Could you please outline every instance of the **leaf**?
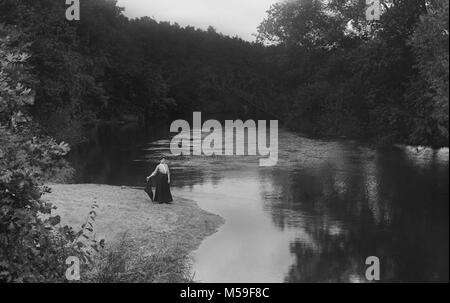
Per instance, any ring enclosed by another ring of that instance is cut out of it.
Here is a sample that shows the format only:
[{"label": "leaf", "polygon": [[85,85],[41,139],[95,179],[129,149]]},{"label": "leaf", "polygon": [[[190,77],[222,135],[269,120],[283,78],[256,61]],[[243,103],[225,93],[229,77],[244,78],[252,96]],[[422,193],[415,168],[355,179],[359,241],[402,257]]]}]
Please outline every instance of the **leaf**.
[{"label": "leaf", "polygon": [[53,226],[54,226],[58,225],[61,221],[61,219],[59,215],[57,216],[56,216],[49,218],[49,223]]}]

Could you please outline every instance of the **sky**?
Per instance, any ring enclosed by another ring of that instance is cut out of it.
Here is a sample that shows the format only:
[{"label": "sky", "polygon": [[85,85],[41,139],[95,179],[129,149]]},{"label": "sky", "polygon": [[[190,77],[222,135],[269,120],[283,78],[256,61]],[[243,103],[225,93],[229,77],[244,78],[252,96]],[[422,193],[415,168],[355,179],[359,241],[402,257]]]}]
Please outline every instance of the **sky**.
[{"label": "sky", "polygon": [[252,34],[257,32],[257,27],[266,16],[266,11],[270,8],[271,4],[278,2],[278,0],[118,0],[118,5],[125,8],[125,15],[132,18],[146,16],[152,17],[159,21],[165,21],[176,22],[182,26],[190,25],[202,29],[207,29],[211,24],[217,31],[227,35],[234,36],[236,35],[248,41],[254,41],[255,37]]}]

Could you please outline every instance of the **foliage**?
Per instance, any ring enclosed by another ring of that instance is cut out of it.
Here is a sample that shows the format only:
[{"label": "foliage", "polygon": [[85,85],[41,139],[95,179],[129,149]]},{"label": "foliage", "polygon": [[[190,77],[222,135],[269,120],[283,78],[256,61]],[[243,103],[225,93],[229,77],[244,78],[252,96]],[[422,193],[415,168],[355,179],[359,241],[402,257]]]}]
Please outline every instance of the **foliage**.
[{"label": "foliage", "polygon": [[81,1],[81,21],[69,22],[63,19],[66,7],[63,1],[43,0],[0,0],[0,21],[17,26],[26,34],[25,41],[30,43],[32,73],[38,81],[33,86],[36,92],[32,113],[44,128],[57,139],[76,143],[83,140],[84,127],[98,121],[137,120],[145,122],[168,117],[173,119],[185,116],[195,110],[200,110],[207,116],[238,116],[242,119],[280,117],[289,127],[314,135],[346,136],[362,138],[377,142],[417,144],[436,146],[448,145],[448,0],[382,0],[382,18],[378,21],[367,21],[365,15],[366,4],[364,0],[288,0],[273,4],[258,29],[257,43],[250,43],[235,37],[224,36],[211,27],[206,31],[167,22],[158,22],[151,18],[127,19],[115,1],[103,0]]},{"label": "foliage", "polygon": [[40,199],[42,193],[50,189],[39,186],[43,180],[50,178],[61,170],[67,169],[67,164],[62,158],[70,150],[66,143],[57,144],[55,140],[41,135],[28,115],[29,106],[33,103],[33,91],[23,84],[31,82],[24,66],[25,62],[29,57],[24,46],[20,44],[21,38],[20,33],[12,29],[3,27],[0,30],[0,189],[0,282],[64,282],[65,261],[68,256],[82,256],[82,254],[72,243],[76,235],[70,228],[59,226],[60,217],[51,215],[53,207]]},{"label": "foliage", "polygon": [[193,281],[193,277],[190,276],[190,270],[188,257],[172,245],[164,244],[158,247],[157,251],[148,254],[144,254],[139,249],[138,244],[127,234],[123,234],[117,242],[113,245],[100,251],[99,257],[95,259],[94,265],[88,272],[84,281],[98,283],[184,283]]},{"label": "foliage", "polygon": [[436,0],[430,2],[427,13],[420,17],[420,21],[417,25],[414,34],[409,38],[411,43],[417,56],[417,66],[420,72],[421,77],[427,84],[434,103],[433,115],[439,123],[439,129],[442,135],[448,140],[449,82],[449,2],[444,0]]},{"label": "foliage", "polygon": [[97,210],[99,207],[97,203],[96,199],[94,199],[89,213],[85,223],[81,227],[81,229],[77,232],[75,240],[72,241],[72,245],[78,248],[81,253],[81,261],[91,266],[101,249],[103,249],[105,241],[103,239],[99,241],[95,238],[94,228],[95,220],[97,216]]},{"label": "foliage", "polygon": [[[368,21],[364,19],[365,1],[341,0],[332,1],[304,0],[293,0],[274,4],[268,12],[268,17],[260,24],[258,39],[262,42],[276,45],[278,52],[284,54],[286,59],[280,64],[284,86],[285,102],[291,103],[287,114],[290,127],[308,133],[318,135],[338,135],[362,138],[385,144],[400,143],[438,146],[448,146],[448,3],[444,1],[434,1],[430,4],[422,0],[408,1],[404,0],[382,1],[383,11],[380,21]],[[430,99],[434,95],[434,106]]]},{"label": "foliage", "polygon": [[30,42],[32,72],[39,81],[35,86],[36,94],[33,116],[57,139],[77,143],[83,140],[83,127],[98,121],[137,119],[142,122],[169,116],[182,116],[194,110],[201,110],[205,113],[229,112],[232,107],[235,112],[246,113],[250,104],[257,103],[257,107],[264,109],[269,102],[273,86],[269,72],[263,58],[263,47],[234,38],[225,37],[214,30],[202,31],[189,26],[183,28],[178,25],[146,18],[130,20],[124,17],[114,1],[105,0],[81,1],[82,16],[80,22],[67,22],[64,18],[66,7],[62,1],[44,0],[33,1],[21,0],[1,0],[0,5],[0,21],[19,26],[26,34],[26,41]]}]

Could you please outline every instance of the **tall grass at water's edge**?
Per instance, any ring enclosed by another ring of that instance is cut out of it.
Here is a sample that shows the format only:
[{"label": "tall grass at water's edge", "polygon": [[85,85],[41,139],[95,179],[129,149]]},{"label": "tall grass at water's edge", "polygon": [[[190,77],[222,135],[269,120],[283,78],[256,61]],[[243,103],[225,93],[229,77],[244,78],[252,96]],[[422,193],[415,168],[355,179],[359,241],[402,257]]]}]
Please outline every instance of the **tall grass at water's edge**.
[{"label": "tall grass at water's edge", "polygon": [[184,283],[193,282],[193,277],[190,273],[190,261],[188,256],[182,250],[171,244],[165,244],[150,253],[138,248],[138,244],[128,234],[123,234],[116,243],[101,251],[95,259],[89,271],[85,276],[83,281],[94,283]]},{"label": "tall grass at water's edge", "polygon": [[126,232],[123,233],[108,245],[105,245],[104,240],[98,241],[95,238],[94,225],[97,215],[98,204],[95,198],[85,224],[83,224],[75,240],[72,244],[80,250],[83,263],[80,282],[85,283],[182,283],[193,282],[193,276],[190,276],[190,259],[186,250],[175,241],[169,241],[167,233],[159,233],[155,240],[146,245]]}]

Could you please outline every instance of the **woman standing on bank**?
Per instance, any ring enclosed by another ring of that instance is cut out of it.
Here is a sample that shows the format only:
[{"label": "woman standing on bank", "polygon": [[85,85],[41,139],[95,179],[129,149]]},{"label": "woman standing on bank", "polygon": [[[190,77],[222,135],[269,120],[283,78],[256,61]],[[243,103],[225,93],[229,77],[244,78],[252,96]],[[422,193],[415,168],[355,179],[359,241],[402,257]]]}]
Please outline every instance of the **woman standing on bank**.
[{"label": "woman standing on bank", "polygon": [[173,201],[170,189],[170,171],[165,159],[166,158],[162,158],[151,175],[146,179],[148,183],[152,177],[155,177],[155,181],[154,183],[156,186],[155,194],[154,198],[154,202],[163,203],[169,203]]}]

